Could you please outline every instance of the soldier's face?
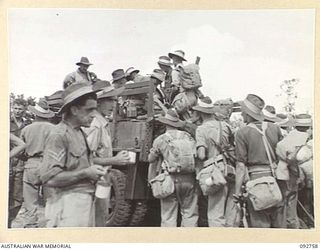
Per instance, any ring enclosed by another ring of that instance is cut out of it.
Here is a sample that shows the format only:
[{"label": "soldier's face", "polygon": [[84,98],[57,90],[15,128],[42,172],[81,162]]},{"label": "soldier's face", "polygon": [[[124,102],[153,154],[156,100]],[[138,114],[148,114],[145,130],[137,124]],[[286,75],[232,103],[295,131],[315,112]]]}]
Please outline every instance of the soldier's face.
[{"label": "soldier's face", "polygon": [[22,105],[14,104],[13,109],[13,113],[16,118],[20,118],[24,115],[25,111],[25,107]]},{"label": "soldier's face", "polygon": [[119,88],[123,86],[127,81],[126,78],[121,78],[121,79],[114,81],[113,82],[115,88]]},{"label": "soldier's face", "polygon": [[179,57],[175,56],[172,56],[172,61],[175,66],[181,63],[182,63],[182,61]]},{"label": "soldier's face", "polygon": [[98,106],[98,111],[104,116],[110,117],[113,111],[114,102],[115,101],[110,99],[106,99],[104,100],[100,100]]},{"label": "soldier's face", "polygon": [[246,124],[248,121],[248,117],[246,112],[242,111],[241,113],[242,119],[243,117],[243,122]]},{"label": "soldier's face", "polygon": [[89,65],[87,65],[81,64],[80,67],[80,71],[85,72],[87,72],[89,67]]},{"label": "soldier's face", "polygon": [[85,104],[86,105],[80,106],[76,106],[72,107],[73,109],[73,114],[76,118],[77,122],[79,126],[88,127],[90,127],[92,121],[94,117],[95,113],[97,109],[97,101],[92,99],[88,99]]},{"label": "soldier's face", "polygon": [[165,72],[169,72],[169,71],[171,67],[166,65],[164,65],[159,63],[158,66],[159,64],[160,69],[164,71]]},{"label": "soldier's face", "polygon": [[129,81],[133,80],[134,79],[134,75],[132,74],[129,75],[125,78]]}]

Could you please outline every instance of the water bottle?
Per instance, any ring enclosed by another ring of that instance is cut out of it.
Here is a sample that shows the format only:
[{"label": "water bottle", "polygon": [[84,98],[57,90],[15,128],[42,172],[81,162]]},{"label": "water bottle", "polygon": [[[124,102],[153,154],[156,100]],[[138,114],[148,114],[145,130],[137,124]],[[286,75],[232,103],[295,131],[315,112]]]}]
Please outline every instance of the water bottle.
[{"label": "water bottle", "polygon": [[111,189],[111,183],[107,181],[106,181],[104,177],[103,177],[97,182],[96,187],[95,196],[98,197],[96,198],[105,199],[110,197]]}]

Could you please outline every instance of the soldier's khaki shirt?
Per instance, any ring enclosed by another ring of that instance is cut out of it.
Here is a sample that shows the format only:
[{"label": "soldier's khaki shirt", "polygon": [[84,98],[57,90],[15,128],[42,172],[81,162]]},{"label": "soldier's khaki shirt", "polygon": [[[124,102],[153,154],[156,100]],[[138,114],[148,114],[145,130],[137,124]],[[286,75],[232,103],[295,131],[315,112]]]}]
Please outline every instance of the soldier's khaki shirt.
[{"label": "soldier's khaki shirt", "polygon": [[23,128],[20,135],[22,139],[26,144],[26,148],[25,151],[29,157],[37,156],[39,157],[43,155],[44,147],[45,149],[45,144],[48,138],[50,133],[55,127],[54,125],[48,122],[35,122]]},{"label": "soldier's khaki shirt", "polygon": [[111,133],[109,123],[106,118],[103,117],[100,113],[96,112],[95,118],[93,120],[91,124],[90,128],[87,128],[83,129],[87,136],[87,141],[90,149],[96,157],[109,158],[113,156],[112,148],[112,144]]},{"label": "soldier's khaki shirt", "polygon": [[88,72],[85,73],[81,72],[78,68],[78,70],[67,75],[64,80],[63,83],[64,89],[66,85],[67,86],[68,86],[74,83],[81,83],[92,84],[92,79],[91,81],[90,73]]},{"label": "soldier's khaki shirt", "polygon": [[171,73],[172,85],[174,85],[178,87],[180,87],[181,86],[180,75],[179,76],[180,72],[180,68],[184,67],[183,66],[181,63],[179,64],[173,69]]},{"label": "soldier's khaki shirt", "polygon": [[20,126],[18,126],[16,122],[15,122],[13,117],[11,117],[10,120],[10,133],[14,134],[15,136],[20,137],[21,130],[26,126],[28,125],[27,120],[24,118],[22,118],[22,122]]},{"label": "soldier's khaki shirt", "polygon": [[[65,121],[61,121],[53,130],[49,136],[44,152],[43,165],[41,169],[41,179],[44,184],[53,177],[64,171],[76,171],[90,167],[93,163],[92,154],[87,145],[84,133],[80,128],[74,128]],[[71,190],[74,192],[93,193],[95,189],[94,183],[89,179],[83,179],[76,183],[62,188],[56,188],[56,191],[64,191]]]},{"label": "soldier's khaki shirt", "polygon": [[[153,147],[150,150],[150,154],[154,154],[158,160],[160,157],[164,160],[168,160],[169,154],[169,150],[170,150],[168,142],[168,138],[178,139],[184,139],[188,141],[193,141],[195,147],[195,141],[193,139],[190,134],[184,131],[176,130],[169,130],[164,133],[156,138],[153,143]],[[194,146],[194,155],[195,153],[195,148]]]},{"label": "soldier's khaki shirt", "polygon": [[[235,149],[237,161],[243,163],[247,166],[264,165],[270,165],[269,161],[263,141],[261,134],[255,129],[249,126],[246,126],[239,129],[236,134],[235,141]],[[268,126],[265,132],[268,140],[270,144],[274,151],[278,142],[282,139],[282,135],[279,126],[275,124],[268,122]],[[261,122],[255,122],[255,124],[261,131]]]},{"label": "soldier's khaki shirt", "polygon": [[[219,126],[220,121],[215,120],[211,120],[205,122],[201,125],[197,127],[196,132],[196,142],[197,148],[203,146],[206,150],[206,155],[208,159],[216,156],[220,153],[216,145],[217,144],[223,147],[223,146],[227,146],[229,143],[230,138],[232,134],[231,128],[229,126],[226,122],[221,121],[221,125],[222,131],[220,131],[220,124]],[[221,140],[220,142],[220,133],[222,133]]]}]

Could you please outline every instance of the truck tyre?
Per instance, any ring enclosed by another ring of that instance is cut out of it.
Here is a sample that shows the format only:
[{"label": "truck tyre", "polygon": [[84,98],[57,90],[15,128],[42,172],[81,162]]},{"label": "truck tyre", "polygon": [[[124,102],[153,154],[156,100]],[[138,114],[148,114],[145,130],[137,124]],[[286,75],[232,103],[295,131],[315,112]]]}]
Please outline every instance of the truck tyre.
[{"label": "truck tyre", "polygon": [[132,214],[129,226],[141,226],[143,223],[148,210],[147,203],[146,201],[142,201],[136,200],[138,201],[132,201]]},{"label": "truck tyre", "polygon": [[105,226],[127,226],[131,215],[131,205],[130,201],[125,199],[125,197],[126,175],[119,170],[115,169],[111,169],[110,172],[112,186],[111,188],[110,207],[106,215]]}]

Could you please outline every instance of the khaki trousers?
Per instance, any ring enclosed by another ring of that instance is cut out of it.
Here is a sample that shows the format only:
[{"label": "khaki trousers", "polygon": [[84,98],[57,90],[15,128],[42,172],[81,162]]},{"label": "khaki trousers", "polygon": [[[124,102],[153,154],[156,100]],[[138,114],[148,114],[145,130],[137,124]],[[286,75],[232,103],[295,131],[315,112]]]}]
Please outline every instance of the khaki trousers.
[{"label": "khaki trousers", "polygon": [[228,193],[228,186],[226,185],[213,195],[208,195],[208,223],[209,227],[225,227],[226,225],[226,221],[225,212],[226,204]]},{"label": "khaki trousers", "polygon": [[253,208],[252,204],[249,200],[248,203],[248,211],[249,211],[251,227],[256,228],[285,228],[287,227],[286,218],[286,204],[285,200],[287,190],[287,186],[286,181],[278,181],[278,184],[284,198],[284,199],[279,205],[263,210],[259,211],[255,211]]},{"label": "khaki trousers", "polygon": [[286,198],[286,208],[287,224],[287,228],[295,229],[299,229],[300,223],[299,224],[299,219],[297,213],[298,191],[294,191],[292,192],[290,192]]},{"label": "khaki trousers", "polygon": [[23,178],[23,166],[24,162],[20,160],[17,160],[10,162],[10,167],[9,188],[9,201],[8,222],[8,227],[11,228],[11,224],[12,222],[16,217],[21,207],[23,200],[22,194]]},{"label": "khaki trousers", "polygon": [[235,192],[235,183],[233,182],[229,182],[228,185],[228,192],[226,204],[225,213],[225,226],[228,227],[239,227],[239,224],[237,218],[238,214],[238,210],[239,210],[236,203],[234,201],[233,195]]},{"label": "khaki trousers", "polygon": [[181,227],[197,227],[198,217],[198,197],[196,187],[196,182],[194,174],[175,174],[170,176],[172,177],[175,185],[175,192],[171,195],[165,198],[160,200],[161,208],[161,227],[177,227],[177,222],[179,205],[182,219],[181,223]]},{"label": "khaki trousers", "polygon": [[22,207],[25,211],[23,213],[24,227],[32,226],[36,226],[38,223],[37,211],[39,204],[39,195],[40,183],[39,170],[41,166],[42,158],[29,158],[26,163],[24,167],[25,167],[23,175],[23,203]]},{"label": "khaki trousers", "polygon": [[50,228],[53,227],[93,227],[95,224],[94,217],[95,219],[94,209],[94,198],[93,194],[83,193],[74,193],[70,191],[54,194],[48,198],[45,209],[46,227]]}]

